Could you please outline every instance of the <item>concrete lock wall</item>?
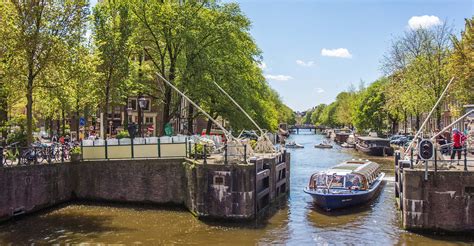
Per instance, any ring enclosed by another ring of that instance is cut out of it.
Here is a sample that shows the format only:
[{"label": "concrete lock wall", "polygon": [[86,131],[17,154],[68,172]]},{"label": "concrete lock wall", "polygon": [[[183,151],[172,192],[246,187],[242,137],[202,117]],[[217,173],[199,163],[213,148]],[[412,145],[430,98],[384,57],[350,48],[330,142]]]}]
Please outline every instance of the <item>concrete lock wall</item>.
[{"label": "concrete lock wall", "polygon": [[403,197],[403,209],[402,213],[403,227],[407,229],[418,230],[435,230],[458,231],[465,231],[474,230],[474,172],[452,171],[438,171],[435,176],[433,171],[429,171],[429,178],[426,182],[424,179],[425,172],[421,170],[415,170],[405,169],[403,173],[404,180],[403,187],[404,192]]},{"label": "concrete lock wall", "polygon": [[[5,220],[22,213],[28,213],[69,201],[78,200],[124,202],[133,202],[157,204],[169,204],[184,205],[195,215],[199,217],[243,219],[250,219],[256,217],[255,196],[255,168],[254,164],[240,165],[216,165],[204,164],[181,158],[166,159],[90,161],[75,164],[71,163],[4,168],[0,168],[0,221]],[[287,168],[287,173],[286,179],[289,186],[289,168]],[[274,160],[272,169],[276,169]],[[284,182],[280,178],[279,183]]]}]

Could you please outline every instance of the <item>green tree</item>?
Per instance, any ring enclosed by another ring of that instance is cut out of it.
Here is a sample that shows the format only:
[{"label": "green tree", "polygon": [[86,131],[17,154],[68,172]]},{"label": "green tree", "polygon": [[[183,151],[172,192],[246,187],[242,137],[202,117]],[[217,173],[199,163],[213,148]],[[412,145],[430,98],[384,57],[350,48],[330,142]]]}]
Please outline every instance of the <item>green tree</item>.
[{"label": "green tree", "polygon": [[[95,46],[97,47],[97,53],[100,60],[97,70],[100,75],[98,87],[100,90],[100,98],[104,98],[101,104],[102,111],[106,116],[113,98],[119,99],[118,92],[122,85],[127,80],[129,72],[129,54],[130,50],[129,41],[132,31],[131,18],[129,14],[129,6],[126,1],[114,0],[109,1],[107,0],[95,5],[93,12],[93,26]],[[103,126],[107,125],[107,117],[103,117]],[[107,137],[104,134],[103,138]]]},{"label": "green tree", "polygon": [[59,46],[73,42],[77,35],[85,31],[85,25],[88,12],[88,6],[87,1],[83,0],[57,1],[48,0],[16,1],[10,3],[14,5],[15,13],[12,13],[14,17],[14,25],[18,31],[15,39],[18,41],[16,54],[22,57],[26,64],[24,71],[27,106],[26,105],[27,127],[27,135],[28,143],[32,143],[33,117],[33,97],[34,91],[40,81],[35,80],[47,67],[62,59],[61,52],[56,52]]},{"label": "green tree", "polygon": [[384,110],[385,101],[386,102],[384,94],[384,88],[387,81],[384,77],[374,82],[363,91],[360,96],[359,100],[358,105],[354,119],[354,124],[359,131],[366,131],[370,130],[380,133],[385,129],[385,122],[387,114]]}]

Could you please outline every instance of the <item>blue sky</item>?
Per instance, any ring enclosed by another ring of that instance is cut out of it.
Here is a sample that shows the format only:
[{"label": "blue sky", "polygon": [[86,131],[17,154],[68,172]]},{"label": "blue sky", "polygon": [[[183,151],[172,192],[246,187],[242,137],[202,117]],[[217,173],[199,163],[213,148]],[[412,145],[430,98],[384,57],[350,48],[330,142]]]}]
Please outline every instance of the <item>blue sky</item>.
[{"label": "blue sky", "polygon": [[[251,32],[263,54],[265,66],[264,72],[270,85],[279,92],[284,102],[294,110],[303,111],[321,103],[331,103],[338,93],[348,89],[351,84],[358,87],[362,79],[366,85],[383,75],[380,70],[382,57],[388,49],[391,40],[409,29],[409,21],[413,16],[412,24],[436,24],[440,22],[447,22],[451,24],[457,36],[464,27],[464,18],[471,18],[474,13],[473,1],[462,0],[298,0],[227,0],[223,2],[238,2],[242,10],[252,22]],[[322,56],[322,49],[326,49],[324,54],[333,56]],[[91,0],[91,5],[95,5],[97,0]]]},{"label": "blue sky", "polygon": [[[457,35],[464,27],[464,18],[473,17],[473,2],[456,0],[446,1],[433,0],[417,1],[392,1],[359,0],[355,1],[341,0],[314,1],[306,0],[258,0],[250,1],[239,1],[242,10],[252,21],[252,34],[263,53],[265,66],[264,72],[270,85],[279,92],[285,103],[293,109],[302,111],[321,103],[331,103],[338,93],[348,89],[352,82],[357,88],[362,79],[367,85],[381,76],[381,61],[393,38],[400,35],[409,28],[409,20],[415,16],[427,16],[412,19],[412,26],[427,25],[435,25],[446,21],[452,25]],[[326,49],[325,54],[330,56],[322,56],[322,49]]]}]

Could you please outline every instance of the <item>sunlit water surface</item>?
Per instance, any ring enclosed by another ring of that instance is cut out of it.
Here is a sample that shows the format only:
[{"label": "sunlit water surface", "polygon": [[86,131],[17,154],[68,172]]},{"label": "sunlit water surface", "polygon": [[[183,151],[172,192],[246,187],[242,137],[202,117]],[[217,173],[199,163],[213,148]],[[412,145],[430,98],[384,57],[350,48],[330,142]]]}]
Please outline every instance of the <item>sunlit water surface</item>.
[{"label": "sunlit water surface", "polygon": [[[371,158],[350,149],[342,149],[336,145],[334,149],[317,149],[312,146],[326,139],[321,135],[308,134],[292,135],[291,140],[304,145],[305,149],[291,149],[291,193],[286,204],[268,219],[257,223],[253,222],[242,224],[215,222],[206,222],[198,220],[184,209],[162,208],[151,206],[135,206],[108,204],[75,204],[63,206],[8,222],[0,225],[0,244],[17,244],[86,243],[127,244],[193,244],[197,245],[216,244],[226,245],[279,244],[302,245],[345,245],[349,244],[362,245],[421,245],[474,244],[474,236],[449,236],[421,235],[402,230],[399,226],[399,216],[394,199],[393,166],[392,158]],[[328,168],[344,160],[353,158],[371,159],[381,164],[384,170],[388,175],[385,187],[380,196],[371,203],[365,206],[328,213],[321,211],[313,206],[311,197],[302,191],[306,184],[311,173]]]}]

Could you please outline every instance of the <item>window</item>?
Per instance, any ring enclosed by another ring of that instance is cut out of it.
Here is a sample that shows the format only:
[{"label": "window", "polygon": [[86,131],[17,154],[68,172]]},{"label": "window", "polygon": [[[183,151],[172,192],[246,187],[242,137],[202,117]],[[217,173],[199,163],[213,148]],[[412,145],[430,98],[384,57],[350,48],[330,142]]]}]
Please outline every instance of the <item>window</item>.
[{"label": "window", "polygon": [[214,185],[224,185],[224,177],[222,176],[214,176]]},{"label": "window", "polygon": [[135,111],[136,109],[137,111],[137,100],[135,99],[129,99],[128,106],[128,108],[130,108]]},{"label": "window", "polygon": [[146,111],[150,111],[151,102],[148,98],[146,101],[146,105],[143,110]]},{"label": "window", "polygon": [[149,124],[153,123],[153,117],[145,117],[145,123]]},{"label": "window", "polygon": [[133,122],[133,117],[130,115],[128,115],[128,121],[129,123]]}]

